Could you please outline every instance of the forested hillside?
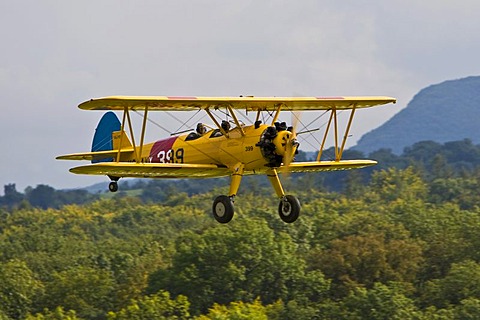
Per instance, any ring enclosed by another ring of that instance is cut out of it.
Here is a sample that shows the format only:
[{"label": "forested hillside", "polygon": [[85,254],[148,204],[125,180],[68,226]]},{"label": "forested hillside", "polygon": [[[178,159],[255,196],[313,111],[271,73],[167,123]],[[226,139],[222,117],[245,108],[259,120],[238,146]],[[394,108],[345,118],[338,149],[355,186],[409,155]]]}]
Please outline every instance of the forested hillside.
[{"label": "forested hillside", "polygon": [[[99,196],[71,197],[80,204],[60,205],[47,209],[31,204],[33,187],[24,194],[16,191],[13,185],[7,185],[0,212],[0,319],[320,319],[480,319],[480,175],[476,147],[469,141],[461,141],[449,146],[428,142],[413,146],[401,156],[395,156],[388,150],[377,151],[386,160],[397,163],[397,167],[378,166],[376,171],[353,171],[341,177],[345,185],[340,192],[325,188],[326,176],[300,175],[286,181],[285,186],[302,200],[302,214],[294,224],[284,224],[276,214],[277,201],[271,188],[261,180],[247,179],[235,203],[236,215],[228,225],[219,225],[210,214],[214,196],[227,192],[228,186],[220,181],[213,191],[186,189],[183,184],[167,185],[144,184],[142,191],[127,190],[112,197]],[[64,197],[61,192],[42,186],[40,190],[56,199]],[[7,202],[16,197],[18,202]]]},{"label": "forested hillside", "polygon": [[[431,140],[440,143],[457,140],[470,139],[476,143],[480,143],[480,138],[478,134],[478,128],[480,124],[480,76],[474,76],[461,79],[447,81],[424,88],[413,97],[406,107],[381,126],[365,134],[358,142],[356,149],[369,153],[380,148],[391,147],[396,155],[402,154],[403,148],[420,141]],[[399,104],[406,104],[400,100]]]}]

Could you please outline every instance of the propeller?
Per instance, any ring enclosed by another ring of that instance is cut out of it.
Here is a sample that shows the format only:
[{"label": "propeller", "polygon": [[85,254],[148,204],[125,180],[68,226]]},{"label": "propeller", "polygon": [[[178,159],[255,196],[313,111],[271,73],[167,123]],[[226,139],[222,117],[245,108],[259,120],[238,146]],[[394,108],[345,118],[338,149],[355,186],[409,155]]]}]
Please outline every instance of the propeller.
[{"label": "propeller", "polygon": [[283,163],[286,168],[287,172],[290,172],[289,167],[294,158],[296,152],[299,144],[296,138],[297,132],[297,127],[300,120],[301,113],[295,110],[292,114],[292,121],[291,119],[292,126],[291,133],[285,136],[285,153],[283,157]]}]

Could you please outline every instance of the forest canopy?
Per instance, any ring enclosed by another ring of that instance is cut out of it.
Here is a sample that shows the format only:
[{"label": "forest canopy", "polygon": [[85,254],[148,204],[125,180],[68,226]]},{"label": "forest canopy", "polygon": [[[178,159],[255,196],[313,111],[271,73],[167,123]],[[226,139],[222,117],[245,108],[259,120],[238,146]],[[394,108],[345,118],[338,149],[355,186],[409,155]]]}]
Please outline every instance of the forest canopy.
[{"label": "forest canopy", "polygon": [[[171,185],[148,182],[112,197],[87,194],[72,196],[69,204],[61,203],[62,192],[46,186],[34,192],[50,194],[53,205],[39,205],[32,194],[39,186],[24,193],[17,192],[13,184],[5,186],[0,215],[0,319],[354,319],[480,319],[480,197],[480,174],[474,155],[461,161],[444,150],[445,146],[425,142],[405,151],[410,158],[393,157],[387,150],[378,153],[401,165],[387,167],[383,164],[371,172],[353,171],[341,177],[344,186],[339,191],[324,184],[328,173],[318,176],[300,175],[285,182],[286,188],[297,195],[302,203],[302,214],[294,224],[284,224],[276,214],[277,201],[271,188],[260,180],[249,180],[235,203],[236,215],[228,225],[218,224],[210,214],[212,199],[229,188],[220,179],[211,191],[184,190],[181,184]],[[477,148],[466,140],[453,147],[468,153]]]}]

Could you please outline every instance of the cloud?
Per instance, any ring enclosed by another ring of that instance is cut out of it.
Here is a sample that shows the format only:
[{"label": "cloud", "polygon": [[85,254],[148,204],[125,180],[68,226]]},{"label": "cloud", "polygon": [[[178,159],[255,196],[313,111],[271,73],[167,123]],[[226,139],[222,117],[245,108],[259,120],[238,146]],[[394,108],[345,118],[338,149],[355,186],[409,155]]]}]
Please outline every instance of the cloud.
[{"label": "cloud", "polygon": [[[0,4],[0,36],[5,45],[0,55],[0,88],[2,115],[0,122],[1,139],[0,148],[8,150],[1,160],[0,184],[14,182],[23,187],[45,182],[59,188],[79,185],[79,178],[65,171],[70,163],[53,161],[54,156],[60,153],[87,150],[100,113],[80,112],[75,105],[89,98],[108,95],[337,95],[390,95],[399,98],[399,105],[359,113],[353,131],[354,139],[391,117],[423,86],[449,79],[480,73],[477,59],[480,44],[477,33],[480,23],[476,17],[480,4],[469,0],[456,3],[449,1],[362,1],[350,2],[305,0],[300,2],[283,1],[227,1],[213,0],[191,1],[143,1],[109,0],[97,2],[46,1],[4,2]],[[176,122],[172,130],[179,128]]]}]

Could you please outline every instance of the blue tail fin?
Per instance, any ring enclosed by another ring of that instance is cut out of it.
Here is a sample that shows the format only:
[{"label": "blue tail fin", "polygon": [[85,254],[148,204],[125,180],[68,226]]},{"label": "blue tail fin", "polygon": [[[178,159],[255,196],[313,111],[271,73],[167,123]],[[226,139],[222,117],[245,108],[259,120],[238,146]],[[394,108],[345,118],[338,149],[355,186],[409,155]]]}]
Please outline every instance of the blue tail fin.
[{"label": "blue tail fin", "polygon": [[[112,133],[121,130],[121,124],[115,113],[110,111],[104,114],[97,126],[93,140],[92,145],[92,152],[113,150],[113,142]],[[103,158],[105,159],[93,160],[92,159],[92,163],[103,162],[111,162],[115,159],[111,158]]]}]

